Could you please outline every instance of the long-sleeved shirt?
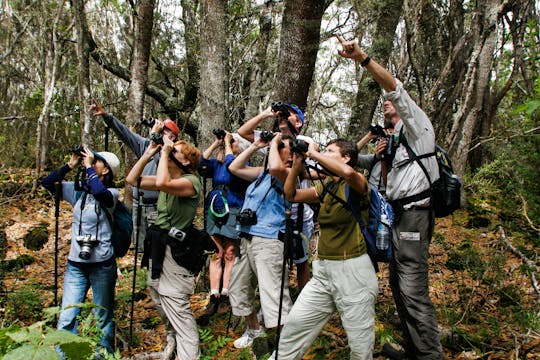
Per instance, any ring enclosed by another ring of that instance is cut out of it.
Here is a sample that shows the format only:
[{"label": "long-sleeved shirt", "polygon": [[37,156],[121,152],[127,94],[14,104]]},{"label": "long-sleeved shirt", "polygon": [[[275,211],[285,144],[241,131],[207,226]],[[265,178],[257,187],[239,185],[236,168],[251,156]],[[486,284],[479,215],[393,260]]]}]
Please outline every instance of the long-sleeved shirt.
[{"label": "long-sleeved shirt", "polygon": [[[397,80],[397,86],[395,90],[385,94],[385,99],[391,101],[401,119],[394,127],[394,134],[402,133],[413,151],[418,156],[435,151],[435,133],[431,122],[425,113],[412,99],[403,87],[402,83]],[[417,194],[429,189],[429,182],[419,164],[415,161],[410,161],[406,147],[401,143],[396,151],[392,166],[387,175],[386,196],[391,200],[397,200]],[[438,165],[434,155],[421,160],[429,173],[432,182],[436,181],[439,177]],[[425,205],[429,203],[429,198],[406,204],[405,209],[415,205]]]},{"label": "long-sleeved shirt", "polygon": [[[133,151],[138,160],[143,155],[151,140],[148,138],[143,137],[132,131],[130,129],[111,114],[106,114],[104,118],[105,123],[112,129],[119,138],[122,141]],[[145,166],[141,175],[156,175],[160,157],[160,152],[158,152]],[[156,204],[158,199],[159,191],[145,190],[141,192],[143,196],[143,204]],[[135,202],[138,200],[138,196],[136,187],[132,187],[133,198]]]},{"label": "long-sleeved shirt", "polygon": [[[72,240],[68,260],[73,263],[101,263],[111,259],[114,255],[111,239],[112,230],[105,211],[110,211],[111,213],[116,205],[119,195],[117,189],[105,187],[98,177],[93,168],[86,168],[87,179],[83,185],[83,190],[75,190],[75,182],[67,181],[63,181],[64,177],[71,170],[67,164],[54,171],[42,180],[41,184],[49,191],[54,192],[56,182],[61,183],[62,198],[68,202],[73,206],[73,212],[71,238]],[[92,249],[90,258],[86,260],[79,258],[81,247],[77,239],[81,236],[89,235],[93,239],[98,241]]]}]

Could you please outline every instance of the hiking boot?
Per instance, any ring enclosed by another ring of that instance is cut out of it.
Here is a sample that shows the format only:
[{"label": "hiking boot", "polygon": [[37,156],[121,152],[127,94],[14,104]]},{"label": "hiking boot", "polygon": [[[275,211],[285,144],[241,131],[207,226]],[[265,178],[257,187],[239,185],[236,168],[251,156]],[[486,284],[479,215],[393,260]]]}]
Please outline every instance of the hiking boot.
[{"label": "hiking boot", "polygon": [[217,313],[219,314],[223,314],[228,312],[231,310],[231,306],[229,301],[229,297],[226,295],[221,295],[221,296],[219,299],[219,303],[217,309]]},{"label": "hiking boot", "polygon": [[403,360],[408,359],[407,353],[403,347],[389,343],[385,343],[383,346],[381,353],[385,358],[388,358],[394,360]]},{"label": "hiking boot", "polygon": [[206,306],[205,312],[202,316],[210,317],[211,316],[215,314],[218,309],[218,307],[220,302],[220,298],[216,297],[215,295],[211,295],[208,303]]},{"label": "hiking boot", "polygon": [[258,328],[260,329],[254,330],[256,329],[251,329],[248,327],[241,337],[237,339],[233,342],[234,347],[239,349],[248,347],[252,346],[254,339],[266,336],[266,332],[265,332],[263,327]]}]

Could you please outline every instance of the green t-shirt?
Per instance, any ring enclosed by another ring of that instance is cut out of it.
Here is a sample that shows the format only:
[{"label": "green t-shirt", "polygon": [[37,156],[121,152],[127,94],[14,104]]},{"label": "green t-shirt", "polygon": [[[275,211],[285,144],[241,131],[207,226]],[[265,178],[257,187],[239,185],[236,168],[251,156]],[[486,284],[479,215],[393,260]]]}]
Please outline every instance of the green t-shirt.
[{"label": "green t-shirt", "polygon": [[168,230],[173,226],[179,229],[183,229],[192,224],[199,204],[201,185],[200,179],[198,175],[190,174],[186,174],[181,176],[191,181],[195,190],[195,195],[188,197],[181,197],[169,194],[162,191],[159,194],[157,204],[158,215],[155,223],[162,229]]},{"label": "green t-shirt", "polygon": [[[316,185],[316,190],[321,200],[321,206],[318,217],[321,232],[318,244],[318,257],[322,259],[333,260],[343,260],[361,256],[366,253],[366,244],[360,227],[353,213],[345,208],[342,204],[331,195],[327,193],[323,195],[323,186],[319,181]],[[327,192],[331,192],[346,202],[345,189],[346,181],[342,179],[335,184],[329,176],[324,182]],[[359,208],[363,208],[368,209],[369,203],[369,192],[364,195],[358,195],[349,187],[350,196],[355,196],[355,201],[359,201]],[[367,211],[362,211],[361,216],[367,224]]]}]

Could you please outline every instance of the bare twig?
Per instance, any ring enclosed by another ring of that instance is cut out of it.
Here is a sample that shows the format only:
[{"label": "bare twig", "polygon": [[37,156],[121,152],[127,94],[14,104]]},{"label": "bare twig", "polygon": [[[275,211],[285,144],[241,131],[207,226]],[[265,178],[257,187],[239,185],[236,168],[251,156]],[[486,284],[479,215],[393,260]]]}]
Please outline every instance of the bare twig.
[{"label": "bare twig", "polygon": [[511,244],[511,243],[506,237],[504,229],[502,226],[499,226],[500,234],[500,239],[506,246],[510,251],[522,259],[521,260],[536,271],[530,271],[530,276],[532,285],[536,293],[540,296],[540,290],[537,281],[535,277],[535,272],[538,272],[538,269],[534,262],[529,259],[521,252]]},{"label": "bare twig", "polygon": [[540,227],[536,226],[533,222],[528,215],[527,206],[527,202],[526,200],[521,193],[519,195],[522,201],[523,207],[523,214],[525,218],[530,225],[533,230],[540,233]]}]

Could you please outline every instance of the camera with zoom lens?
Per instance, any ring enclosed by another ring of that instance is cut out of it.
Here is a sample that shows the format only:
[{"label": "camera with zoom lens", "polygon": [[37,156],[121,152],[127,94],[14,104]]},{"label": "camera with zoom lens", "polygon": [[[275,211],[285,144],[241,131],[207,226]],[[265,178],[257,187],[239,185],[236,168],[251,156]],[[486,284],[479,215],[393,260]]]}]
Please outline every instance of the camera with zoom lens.
[{"label": "camera with zoom lens", "polygon": [[217,139],[221,140],[225,138],[226,134],[225,130],[218,128],[216,128],[212,130],[213,134],[215,135]]},{"label": "camera with zoom lens", "polygon": [[290,151],[293,153],[301,154],[301,155],[305,154],[308,150],[309,145],[306,141],[299,139],[295,139],[291,141],[290,146]]},{"label": "camera with zoom lens", "polygon": [[75,145],[70,148],[70,153],[72,153],[82,157],[82,151],[84,151],[84,147],[81,145]]},{"label": "camera with zoom lens", "polygon": [[240,225],[245,226],[249,226],[257,224],[257,217],[256,212],[250,209],[243,209],[237,216],[237,220]]},{"label": "camera with zoom lens", "polygon": [[169,230],[168,234],[170,237],[181,242],[182,241],[185,239],[186,235],[187,234],[183,231],[175,227],[173,227]]},{"label": "camera with zoom lens", "polygon": [[396,151],[400,144],[399,141],[399,135],[395,134],[390,134],[385,137],[387,143],[385,147],[385,148],[381,154],[381,159],[387,162],[387,163],[391,163],[395,157]]},{"label": "camera with zoom lens", "polygon": [[152,132],[150,136],[150,140],[157,144],[158,145],[164,145],[163,137],[162,133],[156,132]]},{"label": "camera with zoom lens", "polygon": [[265,142],[269,142],[273,139],[274,135],[273,131],[265,130],[260,133],[260,138]]},{"label": "camera with zoom lens", "polygon": [[275,112],[277,113],[278,112],[280,113],[279,116],[284,118],[288,118],[290,115],[289,109],[287,107],[284,103],[280,102],[272,102],[271,105],[271,109]]},{"label": "camera with zoom lens", "polygon": [[77,242],[81,248],[81,249],[78,256],[82,259],[86,260],[90,259],[93,249],[94,246],[97,245],[97,239],[89,234],[85,234],[87,235],[81,235],[76,237]]}]

